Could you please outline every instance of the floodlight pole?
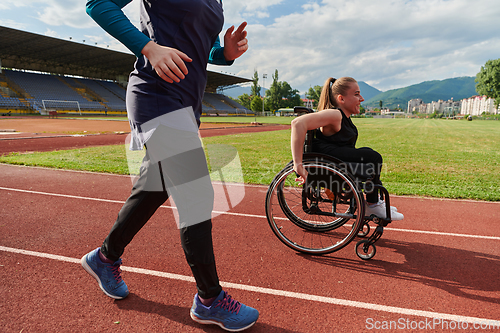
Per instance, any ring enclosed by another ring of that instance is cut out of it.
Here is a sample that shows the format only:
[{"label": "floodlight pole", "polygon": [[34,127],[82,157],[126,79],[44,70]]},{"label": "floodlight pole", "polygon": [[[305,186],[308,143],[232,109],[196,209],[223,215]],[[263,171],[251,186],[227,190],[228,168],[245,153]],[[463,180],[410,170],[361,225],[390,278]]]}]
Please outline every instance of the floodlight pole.
[{"label": "floodlight pole", "polygon": [[262,87],[263,92],[262,96],[263,94],[262,103],[262,110],[263,116],[265,111],[264,111],[265,95],[264,91],[265,79],[267,78],[267,74],[263,74],[263,87]]}]

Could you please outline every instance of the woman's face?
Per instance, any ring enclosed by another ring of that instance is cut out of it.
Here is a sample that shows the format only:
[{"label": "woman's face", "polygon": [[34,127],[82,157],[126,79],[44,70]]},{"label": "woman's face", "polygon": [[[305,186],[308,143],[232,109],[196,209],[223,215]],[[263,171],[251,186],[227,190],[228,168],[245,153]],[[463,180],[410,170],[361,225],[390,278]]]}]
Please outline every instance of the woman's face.
[{"label": "woman's face", "polygon": [[360,105],[364,100],[360,93],[360,89],[358,84],[353,82],[354,83],[350,83],[349,87],[345,95],[338,95],[337,99],[339,107],[347,114],[351,115],[352,114],[360,114]]}]

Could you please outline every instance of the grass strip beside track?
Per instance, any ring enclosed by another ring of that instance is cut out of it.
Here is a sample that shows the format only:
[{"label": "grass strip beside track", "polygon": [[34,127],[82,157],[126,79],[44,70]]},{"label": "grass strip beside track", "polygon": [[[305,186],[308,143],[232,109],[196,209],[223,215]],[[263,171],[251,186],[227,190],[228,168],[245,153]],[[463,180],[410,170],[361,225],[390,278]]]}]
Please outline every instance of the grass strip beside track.
[{"label": "grass strip beside track", "polygon": [[[353,119],[359,131],[358,147],[368,146],[380,152],[384,159],[384,166],[382,180],[390,193],[400,195],[413,195],[452,198],[462,198],[495,201],[500,201],[500,150],[498,146],[500,139],[500,122],[493,121],[473,122],[450,120],[412,119],[359,119]],[[203,138],[204,144],[223,144],[232,146],[237,149],[241,163],[245,183],[268,185],[274,176],[291,158],[290,147],[290,130],[271,132],[247,133],[226,136]],[[119,145],[30,154],[13,154],[6,156],[0,156],[0,162],[5,163],[124,174],[129,174],[125,145]]]}]

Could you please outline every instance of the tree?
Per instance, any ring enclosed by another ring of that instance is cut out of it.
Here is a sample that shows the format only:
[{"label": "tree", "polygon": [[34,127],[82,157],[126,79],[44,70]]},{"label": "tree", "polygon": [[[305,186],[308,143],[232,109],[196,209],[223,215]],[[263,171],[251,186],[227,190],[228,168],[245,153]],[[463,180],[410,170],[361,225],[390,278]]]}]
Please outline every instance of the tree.
[{"label": "tree", "polygon": [[476,92],[481,95],[485,95],[490,98],[495,99],[495,107],[498,108],[500,101],[500,58],[495,60],[488,60],[484,66],[482,66],[480,72],[476,76],[475,83],[476,81]]},{"label": "tree", "polygon": [[382,109],[383,105],[383,100],[380,100],[379,103],[380,109]]},{"label": "tree", "polygon": [[261,92],[260,94],[261,89],[260,85],[258,83],[259,79],[257,70],[254,71],[253,84],[251,88],[251,96],[261,96]]},{"label": "tree", "polygon": [[279,77],[277,68],[272,76],[273,81],[271,85],[267,91],[265,95],[269,97],[266,103],[270,109],[271,110],[275,110],[279,109],[279,102],[281,98],[280,93],[280,87],[278,79]]},{"label": "tree", "polygon": [[307,99],[313,100],[313,107],[317,107],[321,95],[322,87],[323,86],[315,85],[314,87],[310,87],[308,91],[305,95]]},{"label": "tree", "polygon": [[259,96],[253,96],[252,100],[251,101],[251,110],[257,112],[262,112],[262,104],[263,102],[261,97]]},{"label": "tree", "polygon": [[240,104],[244,107],[248,109],[252,108],[251,107],[251,97],[247,94],[246,93],[244,94],[239,96],[237,101],[238,101],[239,105]]},{"label": "tree", "polygon": [[272,77],[273,81],[266,93],[267,99],[266,97],[265,104],[266,108],[270,110],[277,110],[280,108],[293,108],[294,106],[298,106],[303,105],[303,103],[298,92],[298,90],[294,89],[285,81],[282,82],[278,80],[279,77],[278,70],[276,70]]},{"label": "tree", "polygon": [[279,83],[280,89],[280,93],[281,97],[279,105],[280,108],[293,108],[294,106],[298,106],[302,105],[302,101],[299,94],[297,89],[294,89],[285,81]]}]

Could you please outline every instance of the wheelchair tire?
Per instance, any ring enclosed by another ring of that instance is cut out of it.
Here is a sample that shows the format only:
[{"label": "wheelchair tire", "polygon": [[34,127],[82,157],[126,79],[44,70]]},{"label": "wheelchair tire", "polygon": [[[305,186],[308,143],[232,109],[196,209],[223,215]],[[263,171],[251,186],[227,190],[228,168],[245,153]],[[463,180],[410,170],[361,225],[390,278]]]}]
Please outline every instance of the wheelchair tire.
[{"label": "wheelchair tire", "polygon": [[356,243],[356,253],[359,258],[364,260],[368,260],[374,257],[376,253],[376,248],[374,244],[369,244],[369,240],[362,240]]},{"label": "wheelchair tire", "polygon": [[357,236],[363,225],[364,217],[364,201],[363,196],[356,184],[348,174],[344,173],[334,165],[317,159],[303,159],[303,165],[310,174],[324,174],[342,182],[342,190],[328,193],[327,186],[320,186],[321,181],[310,182],[310,186],[302,185],[297,185],[293,164],[290,163],[276,175],[268,189],[265,205],[268,222],[275,235],[287,246],[299,252],[311,254],[322,254],[329,253],[339,250],[348,244]]}]

